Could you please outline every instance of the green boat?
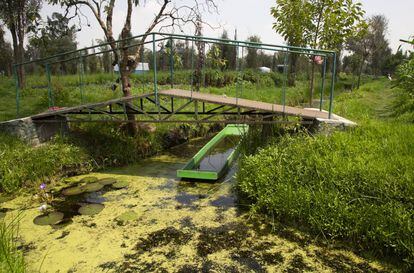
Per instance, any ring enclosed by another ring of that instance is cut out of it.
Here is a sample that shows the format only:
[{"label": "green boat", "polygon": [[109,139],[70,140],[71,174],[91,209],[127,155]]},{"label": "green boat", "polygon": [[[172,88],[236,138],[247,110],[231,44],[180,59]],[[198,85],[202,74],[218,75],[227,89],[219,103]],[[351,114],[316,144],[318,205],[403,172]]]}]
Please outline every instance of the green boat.
[{"label": "green boat", "polygon": [[227,169],[232,163],[238,154],[237,143],[235,148],[225,155],[227,156],[224,163],[219,169],[213,170],[206,169],[200,168],[200,165],[204,159],[208,156],[211,151],[228,138],[236,136],[241,136],[248,132],[248,125],[230,124],[232,125],[228,125],[222,130],[213,138],[201,149],[197,153],[182,169],[177,170],[177,177],[180,178],[192,179],[207,180],[217,180],[224,174]]}]

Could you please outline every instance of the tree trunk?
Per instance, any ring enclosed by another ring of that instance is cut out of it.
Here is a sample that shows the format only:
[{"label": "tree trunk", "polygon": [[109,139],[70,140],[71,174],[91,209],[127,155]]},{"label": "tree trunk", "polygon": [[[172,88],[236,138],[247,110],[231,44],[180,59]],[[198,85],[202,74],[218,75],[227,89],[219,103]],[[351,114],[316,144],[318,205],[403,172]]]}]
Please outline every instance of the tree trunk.
[{"label": "tree trunk", "polygon": [[296,54],[292,53],[291,55],[291,59],[289,71],[288,76],[288,85],[291,86],[295,86],[296,74],[296,69],[298,56]]},{"label": "tree trunk", "polygon": [[[13,57],[14,63],[21,63],[23,58],[22,59],[22,55],[20,51],[22,50],[23,44],[20,45],[17,33],[15,24],[13,22],[10,26],[10,32],[12,37],[13,51]],[[17,76],[19,84],[19,88],[23,88],[24,86],[24,73],[23,66],[18,66],[17,69]],[[24,50],[23,53],[24,55]]]},{"label": "tree trunk", "polygon": [[361,78],[363,67],[363,65],[365,61],[365,58],[363,58],[360,65],[358,73],[358,76],[357,89],[361,88],[360,87],[361,82]]},{"label": "tree trunk", "polygon": [[[121,64],[120,69],[121,79],[122,89],[124,97],[132,96],[131,87],[129,76],[130,72],[127,68],[127,64]],[[137,134],[138,130],[137,123],[136,125],[135,115],[131,113],[127,113],[127,122],[128,120],[127,129],[129,134],[133,136]],[[130,111],[133,109],[130,103],[127,102],[125,105],[125,111]]]}]

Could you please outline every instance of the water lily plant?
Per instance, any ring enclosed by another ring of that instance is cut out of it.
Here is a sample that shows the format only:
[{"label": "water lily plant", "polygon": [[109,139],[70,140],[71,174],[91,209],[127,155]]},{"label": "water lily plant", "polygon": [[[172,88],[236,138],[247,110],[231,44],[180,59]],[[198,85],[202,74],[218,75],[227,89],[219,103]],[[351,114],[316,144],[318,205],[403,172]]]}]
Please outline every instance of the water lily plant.
[{"label": "water lily plant", "polygon": [[40,201],[41,205],[38,210],[42,213],[47,213],[49,209],[50,208],[51,208],[50,204],[51,204],[53,200],[53,196],[49,193],[47,191],[47,185],[44,183],[42,183],[39,187],[39,191],[37,195],[36,196],[39,201]]}]

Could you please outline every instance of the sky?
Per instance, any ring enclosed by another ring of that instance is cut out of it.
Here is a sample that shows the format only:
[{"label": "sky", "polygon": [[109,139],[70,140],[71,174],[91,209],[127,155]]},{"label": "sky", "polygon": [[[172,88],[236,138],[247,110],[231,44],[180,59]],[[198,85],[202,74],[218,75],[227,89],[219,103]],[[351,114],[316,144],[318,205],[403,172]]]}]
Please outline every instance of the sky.
[{"label": "sky", "polygon": [[[258,35],[263,42],[274,44],[285,44],[284,40],[272,28],[273,19],[270,13],[270,8],[275,5],[276,0],[216,0],[218,7],[218,14],[205,12],[202,18],[219,29],[212,29],[204,26],[203,35],[210,37],[219,37],[225,28],[229,33],[230,37],[234,37],[234,30],[237,29],[238,37],[239,40],[244,40],[251,35]],[[414,0],[360,0],[366,12],[367,17],[378,14],[385,15],[389,21],[389,27],[387,35],[391,47],[395,52],[401,44],[398,39],[407,39],[414,34]],[[82,20],[82,29],[77,34],[79,48],[91,45],[97,39],[102,39],[104,35],[93,15],[85,8],[83,12],[85,16]],[[143,33],[151,21],[159,6],[155,0],[147,0],[145,6],[135,9],[132,16],[132,33],[136,35]],[[114,32],[117,37],[122,28],[125,19],[126,9],[126,5],[124,0],[118,0],[114,10]],[[53,12],[58,11],[62,12],[62,9],[56,6],[44,5],[41,12],[42,17],[50,16]],[[191,0],[177,0],[178,3],[184,3]],[[191,30],[187,29],[185,34],[193,34]],[[408,45],[402,48],[408,49]],[[84,18],[88,18],[89,26],[87,20]]]}]

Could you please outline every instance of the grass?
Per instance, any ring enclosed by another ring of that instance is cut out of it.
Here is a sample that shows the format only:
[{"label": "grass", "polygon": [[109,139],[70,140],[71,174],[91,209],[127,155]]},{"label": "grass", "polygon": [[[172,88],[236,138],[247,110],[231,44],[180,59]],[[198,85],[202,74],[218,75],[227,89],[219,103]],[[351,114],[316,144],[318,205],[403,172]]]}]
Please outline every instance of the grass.
[{"label": "grass", "polygon": [[46,145],[38,147],[31,147],[23,142],[10,135],[0,134],[0,190],[4,192],[13,192],[21,188],[32,188],[45,181],[49,181],[61,176],[74,172],[83,172],[91,169],[90,159],[84,149],[64,142],[60,139],[56,139]]},{"label": "grass", "polygon": [[414,157],[414,125],[386,118],[388,111],[387,105],[392,101],[394,92],[388,82],[382,80],[365,84],[359,91],[339,95],[336,101],[335,112],[360,123],[357,128],[325,135],[312,136],[306,133],[282,136],[256,154],[241,159],[238,175],[238,188],[253,201],[255,209],[271,214],[281,221],[308,227],[313,233],[322,235],[327,238],[338,239],[349,242],[355,247],[382,256],[393,257],[408,269],[412,269],[414,264],[414,228],[412,224],[414,217]]},{"label": "grass", "polygon": [[24,259],[23,254],[17,247],[16,238],[18,235],[18,230],[19,216],[7,223],[2,219],[0,219],[0,272],[19,273],[26,272],[26,268]]}]

